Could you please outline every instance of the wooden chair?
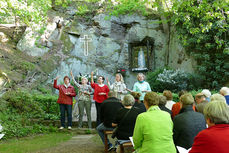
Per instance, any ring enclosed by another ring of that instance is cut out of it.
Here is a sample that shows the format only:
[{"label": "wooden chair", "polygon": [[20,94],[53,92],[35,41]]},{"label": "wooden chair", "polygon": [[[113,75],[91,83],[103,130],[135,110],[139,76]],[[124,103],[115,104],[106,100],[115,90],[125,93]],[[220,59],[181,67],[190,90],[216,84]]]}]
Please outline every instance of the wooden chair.
[{"label": "wooden chair", "polygon": [[105,153],[108,153],[108,135],[110,135],[114,132],[109,130],[106,131],[105,129],[104,134],[104,143],[105,147],[104,145],[105,149]]},{"label": "wooden chair", "polygon": [[[133,146],[131,142],[129,141],[130,142],[125,142],[121,144],[120,145],[120,153],[124,153],[124,148],[132,147],[133,149]],[[134,152],[134,149],[133,150]]]}]

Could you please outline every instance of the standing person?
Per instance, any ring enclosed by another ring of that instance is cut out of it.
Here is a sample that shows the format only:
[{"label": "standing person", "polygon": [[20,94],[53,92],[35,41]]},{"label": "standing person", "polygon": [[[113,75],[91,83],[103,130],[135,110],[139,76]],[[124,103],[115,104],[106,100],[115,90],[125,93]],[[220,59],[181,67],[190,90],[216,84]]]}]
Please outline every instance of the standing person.
[{"label": "standing person", "polygon": [[127,95],[126,86],[124,82],[123,77],[121,73],[116,73],[115,81],[111,86],[109,81],[107,77],[107,80],[108,86],[110,90],[114,91],[116,93],[116,97],[121,100],[123,100],[123,99],[125,95],[126,93]]},{"label": "standing person", "polygon": [[98,83],[99,84],[95,83],[94,84],[93,74],[95,73],[91,72],[91,86],[94,90],[94,94],[93,99],[95,100],[95,104],[97,113],[97,126],[101,123],[100,116],[101,106],[102,102],[108,98],[109,89],[107,85],[104,84],[105,78],[103,76],[99,76],[97,81]]},{"label": "standing person", "polygon": [[133,89],[134,92],[139,92],[141,94],[140,99],[141,102],[143,102],[145,94],[147,93],[145,92],[150,92],[151,90],[149,83],[145,81],[145,75],[142,73],[138,73],[137,78],[138,82],[135,83]]},{"label": "standing person", "polygon": [[135,150],[139,153],[176,153],[176,150],[173,141],[173,130],[172,132],[173,127],[173,123],[169,114],[169,113],[160,110],[158,106],[159,102],[159,98],[156,92],[147,92],[144,98],[144,104],[147,110],[147,112],[142,113],[138,115],[135,126],[134,131],[133,137],[134,145]]},{"label": "standing person", "polygon": [[79,100],[78,104],[79,108],[79,123],[78,127],[81,128],[82,128],[82,122],[84,111],[84,107],[86,110],[87,117],[88,123],[88,128],[90,129],[92,128],[91,117],[91,98],[90,96],[93,92],[93,90],[91,86],[86,83],[88,83],[88,79],[86,77],[82,77],[81,82],[82,80],[82,85],[81,85],[75,81],[74,77],[72,73],[72,70],[71,73],[70,73],[74,83],[79,89],[79,95],[78,100]]},{"label": "standing person", "polygon": [[58,129],[64,129],[65,125],[65,113],[67,112],[68,125],[68,129],[71,130],[72,124],[72,105],[73,103],[72,98],[76,96],[75,90],[74,87],[70,85],[70,78],[67,76],[65,76],[64,79],[64,84],[62,85],[57,85],[57,81],[59,78],[60,77],[56,77],[54,80],[54,85],[53,87],[59,90],[59,97],[57,101],[58,104],[59,102],[61,116],[60,121],[61,119],[61,127]]}]

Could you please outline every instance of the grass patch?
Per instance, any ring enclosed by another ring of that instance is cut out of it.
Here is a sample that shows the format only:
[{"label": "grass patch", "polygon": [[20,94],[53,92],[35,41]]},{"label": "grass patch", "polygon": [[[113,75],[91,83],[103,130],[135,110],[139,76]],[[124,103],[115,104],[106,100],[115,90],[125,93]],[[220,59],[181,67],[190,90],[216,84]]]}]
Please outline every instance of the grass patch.
[{"label": "grass patch", "polygon": [[17,139],[13,139],[1,142],[0,145],[0,152],[3,153],[24,153],[33,152],[49,148],[55,146],[70,139],[71,139],[72,135],[71,133],[53,133],[51,134],[41,135],[30,137],[23,138]]}]

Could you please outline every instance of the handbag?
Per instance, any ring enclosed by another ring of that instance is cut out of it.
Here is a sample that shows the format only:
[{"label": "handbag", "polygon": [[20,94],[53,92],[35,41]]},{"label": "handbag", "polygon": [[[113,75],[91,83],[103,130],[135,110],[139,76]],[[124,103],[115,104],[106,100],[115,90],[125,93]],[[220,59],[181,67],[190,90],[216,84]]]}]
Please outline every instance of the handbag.
[{"label": "handbag", "polygon": [[113,140],[116,136],[118,131],[118,129],[123,122],[124,120],[127,116],[132,108],[124,115],[124,116],[120,122],[120,124],[116,126],[113,130],[111,138],[112,136]]}]

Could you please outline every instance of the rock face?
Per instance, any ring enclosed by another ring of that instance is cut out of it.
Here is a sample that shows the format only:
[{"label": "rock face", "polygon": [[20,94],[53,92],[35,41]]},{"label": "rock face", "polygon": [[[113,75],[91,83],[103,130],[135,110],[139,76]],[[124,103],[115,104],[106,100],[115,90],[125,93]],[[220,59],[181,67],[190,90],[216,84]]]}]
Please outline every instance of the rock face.
[{"label": "rock face", "polygon": [[[114,80],[114,76],[118,69],[126,69],[125,80],[128,88],[132,89],[134,82],[136,82],[136,77],[137,73],[131,71],[130,62],[131,64],[130,48],[130,44],[140,43],[146,39],[150,39],[153,47],[151,51],[154,55],[150,55],[149,69],[154,70],[157,68],[161,68],[165,66],[165,53],[167,48],[166,46],[168,42],[170,43],[169,65],[167,66],[174,68],[179,68],[184,69],[189,72],[193,72],[192,60],[187,57],[183,48],[179,44],[174,33],[172,36],[170,41],[167,40],[166,34],[164,33],[159,21],[160,20],[150,20],[140,16],[136,15],[131,16],[127,15],[116,17],[113,16],[108,19],[106,14],[100,14],[93,17],[89,23],[78,19],[71,20],[70,22],[63,27],[60,39],[63,42],[62,51],[67,57],[62,59],[60,66],[56,70],[51,73],[51,77],[69,75],[70,70],[72,70],[74,75],[83,74],[83,75],[88,74],[92,71],[98,70],[98,74],[108,77],[112,83]],[[36,46],[27,40],[25,35],[24,39],[20,40],[18,44],[18,48],[33,56],[41,56],[48,51],[55,39],[49,40],[47,44],[50,44],[49,47],[39,48],[33,46]],[[56,30],[52,29],[49,34],[51,36],[55,35]],[[67,19],[62,22],[68,22]]]}]

